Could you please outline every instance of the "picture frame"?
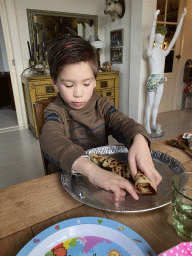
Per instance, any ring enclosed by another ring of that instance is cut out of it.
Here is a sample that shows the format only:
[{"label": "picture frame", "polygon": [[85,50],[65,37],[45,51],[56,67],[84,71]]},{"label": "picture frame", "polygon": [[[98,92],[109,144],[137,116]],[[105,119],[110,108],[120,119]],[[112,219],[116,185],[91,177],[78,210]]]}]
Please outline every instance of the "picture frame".
[{"label": "picture frame", "polygon": [[110,50],[110,62],[114,64],[122,64],[123,62],[123,47],[111,47]]},{"label": "picture frame", "polygon": [[120,29],[116,30],[110,31],[110,46],[112,47],[116,47],[123,46],[123,29]]}]

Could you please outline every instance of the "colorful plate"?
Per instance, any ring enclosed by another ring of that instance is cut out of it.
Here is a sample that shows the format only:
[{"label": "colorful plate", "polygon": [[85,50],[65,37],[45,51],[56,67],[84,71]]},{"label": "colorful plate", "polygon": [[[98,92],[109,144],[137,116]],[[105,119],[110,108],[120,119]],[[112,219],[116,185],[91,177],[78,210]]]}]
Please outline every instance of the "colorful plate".
[{"label": "colorful plate", "polygon": [[45,230],[36,236],[28,243],[23,248],[16,256],[52,256],[56,255],[63,256],[101,256],[147,256],[156,256],[156,254],[146,241],[134,231],[122,224],[108,219],[95,217],[83,217],[66,220],[54,225]]}]

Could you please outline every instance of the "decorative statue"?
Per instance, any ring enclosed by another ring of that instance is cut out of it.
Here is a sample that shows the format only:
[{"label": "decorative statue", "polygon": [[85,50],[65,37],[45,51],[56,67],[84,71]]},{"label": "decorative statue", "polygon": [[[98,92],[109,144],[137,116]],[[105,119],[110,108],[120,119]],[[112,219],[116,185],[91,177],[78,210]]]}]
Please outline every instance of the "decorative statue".
[{"label": "decorative statue", "polygon": [[104,72],[110,72],[111,71],[112,63],[108,62],[105,62],[102,64],[102,68]]},{"label": "decorative statue", "polygon": [[122,18],[124,16],[125,10],[125,1],[123,0],[106,0],[106,8],[104,12],[104,14],[110,14],[111,16],[112,22],[114,22],[116,18],[116,16],[117,14],[119,18]]},{"label": "decorative statue", "polygon": [[[152,133],[151,130],[152,129],[156,131],[157,127],[156,121],[158,112],[159,105],[162,97],[164,87],[164,83],[167,79],[164,74],[165,59],[171,50],[177,39],[179,35],[183,22],[183,20],[187,12],[186,8],[184,8],[182,15],[176,30],[173,38],[168,46],[166,50],[161,49],[161,46],[164,41],[165,35],[167,32],[167,28],[163,26],[156,27],[156,21],[157,17],[161,10],[157,10],[154,14],[154,18],[150,36],[149,47],[147,51],[147,55],[149,59],[150,71],[150,76],[147,82],[147,93],[148,91],[145,113],[145,127],[149,135]],[[151,125],[150,127],[150,119],[152,107],[153,107]],[[162,134],[162,129],[159,133],[159,125],[158,128],[158,135],[161,131]],[[155,46],[153,46],[155,40]]]}]

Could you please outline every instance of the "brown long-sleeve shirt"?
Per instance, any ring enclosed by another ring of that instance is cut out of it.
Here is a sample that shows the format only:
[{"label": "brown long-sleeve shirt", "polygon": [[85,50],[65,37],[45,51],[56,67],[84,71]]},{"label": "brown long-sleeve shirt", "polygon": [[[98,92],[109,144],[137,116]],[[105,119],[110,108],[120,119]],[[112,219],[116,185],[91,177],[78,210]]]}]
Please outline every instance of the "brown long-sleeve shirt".
[{"label": "brown long-sleeve shirt", "polygon": [[101,97],[94,91],[92,97],[83,109],[77,110],[73,109],[64,102],[59,93],[56,100],[48,105],[44,112],[45,116],[45,121],[40,138],[40,142],[43,152],[57,163],[60,168],[69,171],[71,171],[73,163],[82,155],[86,155],[85,151],[89,149],[106,145],[108,142],[108,136],[111,135],[119,142],[124,144],[129,150],[133,137],[137,134],[142,134],[149,140],[148,135],[144,127],[128,117],[120,111],[116,110],[111,101],[106,97]]}]

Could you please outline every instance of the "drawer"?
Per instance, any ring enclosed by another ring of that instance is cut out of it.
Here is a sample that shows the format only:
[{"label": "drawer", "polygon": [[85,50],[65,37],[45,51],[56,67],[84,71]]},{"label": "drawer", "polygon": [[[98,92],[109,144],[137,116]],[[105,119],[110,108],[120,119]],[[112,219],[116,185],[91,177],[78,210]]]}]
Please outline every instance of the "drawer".
[{"label": "drawer", "polygon": [[48,99],[50,97],[57,96],[58,93],[59,92],[54,90],[54,93],[41,94],[37,95],[36,94],[36,98],[39,100],[40,99]]},{"label": "drawer", "polygon": [[52,84],[53,84],[51,79],[46,79],[40,80],[36,79],[38,80],[34,80],[30,82],[35,86],[44,86],[49,85],[47,86],[52,86]]},{"label": "drawer", "polygon": [[42,100],[47,99],[50,97],[48,96],[49,97],[43,96],[39,96],[41,97],[37,97],[36,100],[38,101]]},{"label": "drawer", "polygon": [[110,97],[108,98],[112,97],[115,97],[115,91],[113,90],[103,90],[102,95],[104,97]]},{"label": "drawer", "polygon": [[35,86],[36,93],[37,97],[39,95],[44,95],[51,94],[55,93],[55,91],[52,85],[50,86]]},{"label": "drawer", "polygon": [[110,79],[112,80],[108,80],[96,81],[96,89],[101,89],[110,88],[114,88],[115,84],[114,86],[114,79]]},{"label": "drawer", "polygon": [[38,101],[45,99],[48,99],[50,97],[57,96],[57,92],[53,93],[55,94],[50,94],[38,96],[36,98],[37,102]]}]

